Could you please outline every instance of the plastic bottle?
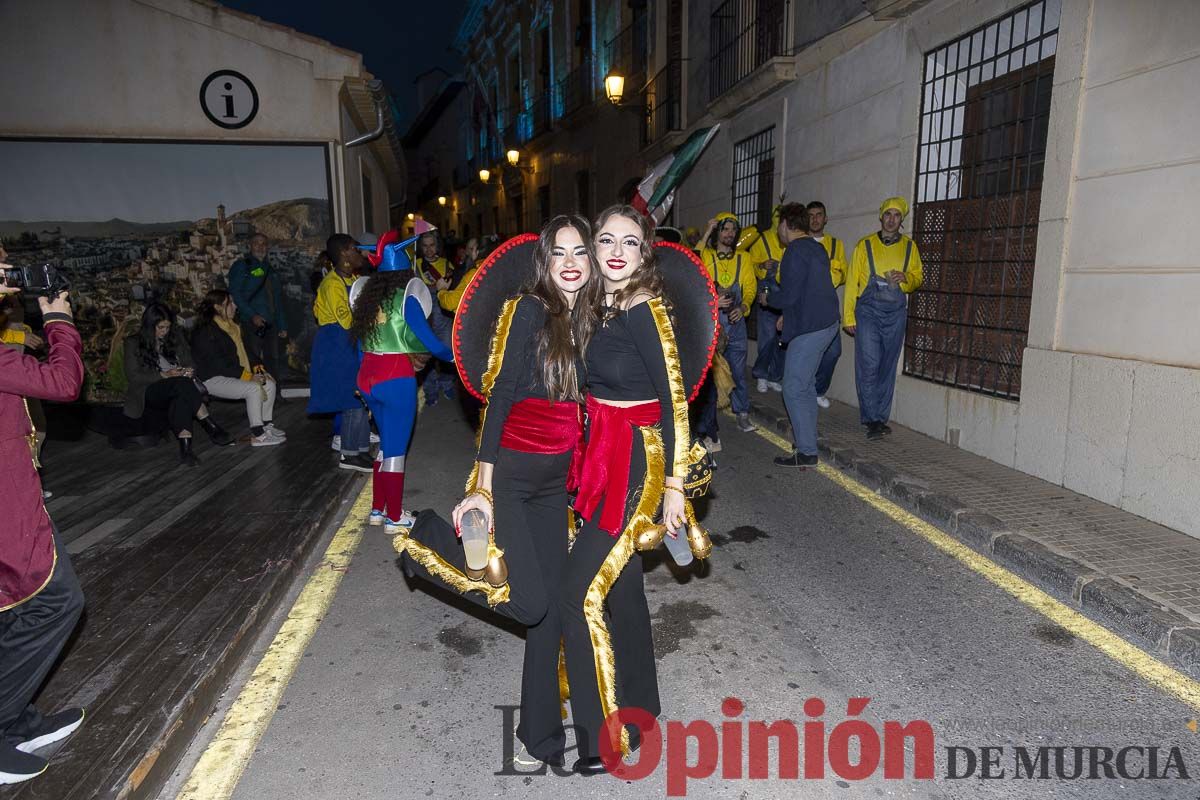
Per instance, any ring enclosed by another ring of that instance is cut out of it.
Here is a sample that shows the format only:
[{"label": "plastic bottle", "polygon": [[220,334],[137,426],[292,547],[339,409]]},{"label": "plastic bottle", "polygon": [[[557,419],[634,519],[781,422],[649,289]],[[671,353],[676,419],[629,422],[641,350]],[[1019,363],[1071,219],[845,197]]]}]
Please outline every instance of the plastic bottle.
[{"label": "plastic bottle", "polygon": [[477,509],[470,509],[461,517],[460,526],[461,539],[464,550],[467,568],[474,570],[482,570],[488,565],[488,558],[489,528],[487,516],[481,511]]},{"label": "plastic bottle", "polygon": [[686,566],[692,562],[693,556],[687,537],[687,529],[685,525],[676,531],[674,536],[669,532],[664,538],[664,543],[668,551],[677,565]]}]

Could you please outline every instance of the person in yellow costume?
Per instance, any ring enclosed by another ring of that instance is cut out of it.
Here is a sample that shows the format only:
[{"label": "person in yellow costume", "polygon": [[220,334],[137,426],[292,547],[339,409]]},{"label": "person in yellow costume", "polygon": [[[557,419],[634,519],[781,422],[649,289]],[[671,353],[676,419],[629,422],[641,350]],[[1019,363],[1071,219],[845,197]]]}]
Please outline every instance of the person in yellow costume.
[{"label": "person in yellow costume", "polygon": [[[810,201],[806,207],[809,224],[810,236],[824,247],[830,260],[830,270],[834,289],[845,284],[847,269],[845,242],[824,232],[828,219],[825,205],[820,201]],[[816,377],[817,404],[822,408],[828,408],[830,404],[826,394],[831,383],[833,373],[842,351],[840,331],[825,352],[819,365]]]},{"label": "person in yellow costume", "polygon": [[907,311],[907,295],[919,288],[923,280],[922,262],[916,244],[899,230],[910,208],[903,197],[891,197],[880,205],[880,230],[862,239],[856,246],[850,263],[844,300],[843,321],[846,332],[855,337],[855,373],[861,423],[867,427],[867,439],[879,439],[892,431],[888,425],[894,392],[897,366],[904,340]]},{"label": "person in yellow costume", "polygon": [[780,222],[778,205],[773,211],[771,225],[754,238],[747,249],[754,263],[757,282],[757,296],[756,325],[758,353],[751,373],[757,381],[756,390],[762,394],[769,390],[781,391],[784,369],[784,352],[780,344],[780,334],[777,327],[780,312],[766,304],[766,296],[771,287],[779,285],[778,271],[784,248],[780,241],[778,227]]},{"label": "person in yellow costume", "polygon": [[[419,237],[416,247],[417,257],[414,261],[414,272],[426,285],[434,297],[439,296],[440,292],[453,288],[453,267],[443,255],[440,238],[436,231],[428,231]],[[435,406],[439,399],[439,392],[447,398],[455,397],[456,373],[451,365],[436,359],[431,359],[424,371],[424,393],[427,406]],[[443,307],[434,309],[430,319],[430,325],[438,339],[446,346],[450,347],[453,325],[453,309],[447,310]]]},{"label": "person in yellow costume", "polygon": [[[746,369],[748,341],[746,319],[757,294],[757,281],[753,260],[748,253],[735,249],[740,233],[740,222],[733,213],[723,212],[710,221],[704,237],[705,246],[700,252],[701,261],[706,267],[717,289],[720,323],[726,334],[727,342],[723,355],[730,367],[734,383],[730,398],[731,407],[737,419],[739,429],[745,432],[755,431],[755,426],[749,421],[749,400],[746,383]],[[716,430],[716,405],[706,403],[701,419],[701,429]],[[706,422],[713,423],[710,429]]]}]

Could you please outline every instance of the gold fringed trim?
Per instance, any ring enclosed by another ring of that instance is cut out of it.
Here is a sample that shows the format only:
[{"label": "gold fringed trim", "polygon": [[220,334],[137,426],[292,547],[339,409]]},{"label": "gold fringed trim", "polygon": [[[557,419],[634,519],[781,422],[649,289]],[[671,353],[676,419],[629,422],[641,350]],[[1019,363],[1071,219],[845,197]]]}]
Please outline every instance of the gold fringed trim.
[{"label": "gold fringed trim", "polygon": [[[491,390],[503,364],[507,341],[511,326],[520,298],[515,296],[505,302],[498,317],[489,355],[487,367],[481,378],[480,392],[486,398],[490,398]],[[469,495],[475,491],[478,467],[477,461],[473,466],[466,483],[465,492]],[[480,421],[475,443],[477,452],[486,419],[488,406],[486,402],[480,412]]]},{"label": "gold fringed trim", "polygon": [[[682,370],[676,340],[667,310],[661,298],[651,298],[647,303],[655,320],[655,324],[661,340],[667,370],[668,384],[670,389],[674,431],[674,451],[670,454],[672,466],[671,474],[680,477],[687,476],[689,464],[688,460],[690,441],[687,398],[683,383]],[[662,424],[668,424],[668,420],[662,420]]]},{"label": "gold fringed trim", "polygon": [[[640,500],[632,516],[590,584],[585,596],[583,609],[592,645],[603,716],[606,720],[617,709],[615,656],[610,632],[604,621],[603,612],[605,598],[635,551],[635,541],[640,532],[654,525],[654,518],[662,499],[664,479],[664,452],[660,433],[655,427],[639,427],[644,443],[647,467]],[[620,741],[620,751],[627,755],[630,751],[628,731],[622,726]]]},{"label": "gold fringed trim", "polygon": [[478,591],[484,594],[490,607],[509,601],[509,585],[506,583],[499,587],[493,587],[485,581],[472,581],[433,550],[406,535],[394,537],[393,543],[395,550],[401,554],[407,551],[411,557],[432,575],[448,586],[462,594],[468,591]]},{"label": "gold fringed trim", "polygon": [[567,706],[570,696],[570,691],[565,658],[565,643],[560,639],[560,647],[558,667],[558,683],[560,702],[560,711],[562,719],[566,719],[568,712]]},{"label": "gold fringed trim", "polygon": [[568,506],[567,511],[567,524],[568,546],[569,551],[573,546],[578,534],[578,525],[575,512],[572,508]]}]

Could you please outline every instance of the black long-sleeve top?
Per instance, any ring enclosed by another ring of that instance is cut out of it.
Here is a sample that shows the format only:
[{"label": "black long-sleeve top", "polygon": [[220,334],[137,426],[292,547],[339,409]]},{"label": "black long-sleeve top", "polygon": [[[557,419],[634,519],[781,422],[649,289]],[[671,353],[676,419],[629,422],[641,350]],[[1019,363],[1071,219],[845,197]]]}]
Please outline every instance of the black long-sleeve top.
[{"label": "black long-sleeve top", "polygon": [[525,295],[518,300],[504,345],[501,366],[489,393],[481,431],[478,461],[495,464],[498,455],[505,422],[514,404],[526,399],[549,399],[542,366],[536,362],[536,336],[546,324],[546,307],[537,297]]},{"label": "black long-sleeve top", "polygon": [[662,303],[657,298],[619,312],[595,331],[588,346],[586,357],[587,391],[599,400],[624,401],[646,400],[659,402],[661,409],[661,424],[667,477],[685,477],[687,465],[675,447],[681,436],[684,449],[689,445],[686,425],[679,431],[679,419],[676,415],[663,341],[664,335],[659,329],[651,303]]},{"label": "black long-sleeve top", "polygon": [[784,252],[780,266],[780,282],[769,289],[768,303],[782,312],[783,320],[782,341],[787,342],[799,335],[825,329],[839,321],[838,299],[830,277],[830,259],[823,246],[815,240],[807,237],[790,242]]},{"label": "black long-sleeve top", "polygon": [[200,324],[192,334],[191,351],[197,378],[202,382],[214,377],[242,378],[243,370],[238,355],[237,346],[233,338],[214,322]]}]

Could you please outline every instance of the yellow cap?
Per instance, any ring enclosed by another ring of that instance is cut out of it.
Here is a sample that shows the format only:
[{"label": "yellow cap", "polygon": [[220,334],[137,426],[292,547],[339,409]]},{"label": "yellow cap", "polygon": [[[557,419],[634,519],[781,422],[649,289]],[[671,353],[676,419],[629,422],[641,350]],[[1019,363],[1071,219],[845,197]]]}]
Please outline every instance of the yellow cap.
[{"label": "yellow cap", "polygon": [[907,216],[909,212],[909,206],[906,200],[902,197],[898,196],[887,198],[881,205],[879,211],[879,215],[881,219],[885,212],[891,209],[898,210],[902,218]]},{"label": "yellow cap", "polygon": [[730,212],[721,212],[715,216],[719,228],[723,224],[725,220],[732,220],[740,226],[740,222],[737,217],[737,216]]}]

